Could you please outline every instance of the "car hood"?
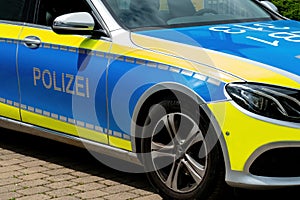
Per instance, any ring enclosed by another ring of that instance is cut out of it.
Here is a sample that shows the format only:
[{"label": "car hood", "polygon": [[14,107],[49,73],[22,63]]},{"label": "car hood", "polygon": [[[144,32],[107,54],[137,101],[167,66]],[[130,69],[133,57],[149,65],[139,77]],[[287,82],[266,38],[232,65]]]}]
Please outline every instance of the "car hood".
[{"label": "car hood", "polygon": [[[250,68],[243,64],[232,63],[232,60],[242,60],[243,63],[250,63],[265,69],[290,78],[298,84],[300,83],[300,22],[289,20],[279,20],[277,21],[272,21],[248,23],[241,23],[179,28],[153,30],[139,31],[132,34],[132,39],[135,44],[144,48],[150,49],[164,53],[173,54],[173,56],[180,57],[197,62],[208,64],[215,68],[219,68],[222,70],[248,81],[258,81],[249,76],[252,72],[248,71]],[[203,52],[207,55],[208,59],[203,59]],[[222,63],[218,62],[220,55],[222,58]],[[212,54],[219,54],[219,57],[212,56]],[[228,60],[224,59],[226,56]],[[208,60],[212,61],[207,63]]]}]

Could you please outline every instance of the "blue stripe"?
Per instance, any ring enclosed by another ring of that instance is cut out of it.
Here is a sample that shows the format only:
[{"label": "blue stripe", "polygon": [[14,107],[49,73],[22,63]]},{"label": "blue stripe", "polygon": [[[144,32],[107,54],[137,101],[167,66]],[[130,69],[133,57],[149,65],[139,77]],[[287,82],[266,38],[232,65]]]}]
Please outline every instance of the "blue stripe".
[{"label": "blue stripe", "polygon": [[18,41],[11,39],[0,38],[0,78],[1,82],[0,87],[0,97],[7,99],[9,99],[15,102],[19,102],[19,96],[18,83],[16,67],[16,50],[18,42]]}]

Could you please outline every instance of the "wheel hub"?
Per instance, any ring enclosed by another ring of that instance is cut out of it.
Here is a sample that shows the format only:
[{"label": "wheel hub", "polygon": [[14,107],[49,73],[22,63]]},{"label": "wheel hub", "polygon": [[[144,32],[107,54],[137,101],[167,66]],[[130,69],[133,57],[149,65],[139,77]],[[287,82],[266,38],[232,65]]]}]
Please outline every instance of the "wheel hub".
[{"label": "wheel hub", "polygon": [[176,159],[180,159],[184,157],[185,153],[184,149],[183,148],[181,145],[177,145],[175,149],[177,149],[175,151],[175,155]]},{"label": "wheel hub", "polygon": [[[201,131],[197,123],[187,115],[180,113],[174,113],[163,116],[157,123],[156,127],[153,132],[153,136],[151,145],[152,155],[152,160],[156,173],[160,179],[167,187],[176,192],[182,193],[191,192],[201,183],[206,171],[207,161],[207,157],[199,158],[199,152],[204,146],[205,156],[207,152],[205,141]],[[178,127],[183,126],[185,127]]]}]

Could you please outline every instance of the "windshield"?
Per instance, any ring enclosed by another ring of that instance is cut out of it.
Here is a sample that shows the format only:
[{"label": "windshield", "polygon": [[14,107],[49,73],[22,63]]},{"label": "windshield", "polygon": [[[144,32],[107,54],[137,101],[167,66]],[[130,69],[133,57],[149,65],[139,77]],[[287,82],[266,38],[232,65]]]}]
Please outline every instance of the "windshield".
[{"label": "windshield", "polygon": [[271,20],[271,16],[261,8],[252,0],[103,0],[109,7],[117,21],[125,27],[129,29],[156,27],[175,27],[199,25],[217,24],[233,22],[259,21],[262,20]]}]

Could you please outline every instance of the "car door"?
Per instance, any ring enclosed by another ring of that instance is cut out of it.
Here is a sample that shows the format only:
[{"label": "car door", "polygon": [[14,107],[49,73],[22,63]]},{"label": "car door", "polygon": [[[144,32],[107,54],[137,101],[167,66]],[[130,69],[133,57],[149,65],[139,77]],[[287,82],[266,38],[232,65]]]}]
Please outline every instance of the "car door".
[{"label": "car door", "polygon": [[21,44],[18,51],[18,61],[20,80],[20,90],[22,98],[21,102],[22,104],[21,114],[23,122],[71,135],[91,140],[102,143],[108,143],[107,135],[106,106],[106,92],[105,85],[106,69],[108,62],[106,55],[110,47],[110,42],[98,38],[92,40],[90,36],[56,34],[50,27],[56,17],[68,13],[85,11],[91,13],[92,8],[83,0],[76,0],[71,2],[66,0],[40,0],[38,9],[36,22],[32,24],[26,24],[23,29],[20,35]]},{"label": "car door", "polygon": [[20,115],[19,111],[20,103],[18,83],[18,78],[16,60],[16,54],[18,47],[19,43],[18,38],[22,28],[22,24],[26,19],[26,0],[10,0],[8,1],[0,1],[0,61],[1,59],[0,66],[0,116],[1,116],[17,120],[20,120]]}]

